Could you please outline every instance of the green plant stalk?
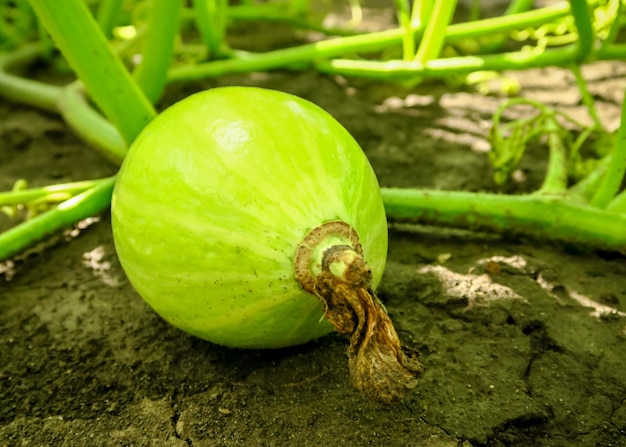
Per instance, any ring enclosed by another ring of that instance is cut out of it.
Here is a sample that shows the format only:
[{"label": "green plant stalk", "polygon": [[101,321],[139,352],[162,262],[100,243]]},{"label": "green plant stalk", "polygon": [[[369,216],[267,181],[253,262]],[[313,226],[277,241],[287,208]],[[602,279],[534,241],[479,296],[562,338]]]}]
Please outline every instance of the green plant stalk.
[{"label": "green plant stalk", "polygon": [[589,10],[589,5],[586,0],[569,0],[571,11],[575,21],[578,32],[578,53],[575,62],[582,63],[589,57],[592,52],[595,38],[594,33],[591,14]]},{"label": "green plant stalk", "polygon": [[291,48],[276,50],[270,52],[257,54],[253,53],[236,52],[238,59],[221,60],[194,65],[187,65],[172,68],[167,76],[170,81],[180,81],[197,80],[209,77],[219,76],[230,73],[244,73],[252,71],[262,71],[284,67],[295,64],[310,63],[318,57],[331,57],[346,53],[358,52],[368,49],[372,51],[383,49],[389,45],[400,43],[404,32],[401,28],[391,30],[322,41]]},{"label": "green plant stalk", "polygon": [[546,131],[548,135],[549,151],[549,160],[546,175],[542,184],[537,193],[542,194],[562,194],[566,192],[568,176],[567,173],[567,151],[560,136],[558,124],[555,122],[555,118],[551,118],[547,123],[547,127]]},{"label": "green plant stalk", "polygon": [[[241,73],[274,69],[296,64],[310,63],[315,60],[340,56],[347,53],[370,52],[382,50],[392,45],[401,44],[404,34],[402,27],[385,31],[333,39],[305,45],[258,54],[244,54],[238,59],[223,60],[194,65],[189,65],[172,68],[167,78],[172,81],[196,80],[233,73]],[[569,14],[569,7],[567,3],[560,4],[510,16],[492,18],[469,23],[453,24],[447,27],[446,35],[448,40],[472,38],[487,34],[508,31],[529,26],[538,26]],[[413,30],[415,38],[419,38],[423,29],[423,24]]]},{"label": "green plant stalk", "polygon": [[446,40],[450,42],[473,38],[477,38],[529,27],[535,28],[547,23],[553,22],[570,14],[569,3],[562,2],[555,5],[520,13],[491,18],[487,18],[473,22],[467,22],[452,24],[447,27],[446,34]]},{"label": "green plant stalk", "polygon": [[581,94],[581,99],[583,103],[586,107],[590,116],[594,123],[594,127],[599,130],[604,130],[604,127],[599,117],[595,106],[595,102],[591,94],[588,89],[587,84],[583,76],[579,65],[576,64],[569,67],[571,72],[573,73],[578,87]]},{"label": "green plant stalk", "polygon": [[92,180],[88,181],[84,181],[33,188],[19,191],[0,192],[0,206],[24,205],[34,201],[51,201],[56,202],[66,200],[95,186],[102,182],[102,180]]},{"label": "green plant stalk", "polygon": [[408,221],[424,224],[443,225],[504,234],[518,234],[598,248],[614,250],[626,252],[626,215],[610,213],[587,205],[564,200],[562,196],[536,195],[527,195],[515,196],[480,193],[407,189],[381,188],[388,219]]},{"label": "green plant stalk", "polygon": [[410,12],[411,7],[408,0],[394,0],[397,15],[400,26],[404,31],[404,34],[402,39],[403,57],[404,60],[412,60],[415,50],[415,42],[414,40]]},{"label": "green plant stalk", "polygon": [[[387,197],[386,201],[389,202],[389,208],[390,206],[393,211],[394,207],[394,206],[398,207],[398,203],[393,201],[393,196],[389,197]],[[553,211],[553,204],[551,204],[548,206],[545,205],[545,203],[542,205],[540,206],[535,203],[540,209],[542,206],[546,209],[550,209],[550,211]],[[431,195],[431,198],[435,193],[435,195],[439,193],[439,192],[434,191],[430,191],[427,193]],[[516,197],[510,197],[504,196],[504,197],[506,200],[517,199]],[[465,198],[467,202],[465,206],[467,209],[467,206],[471,203],[468,199],[470,198]],[[0,247],[4,247],[5,243],[4,245],[1,241],[4,239],[0,239]],[[414,206],[410,204],[408,205],[404,205],[406,206],[404,207],[408,206],[409,208],[413,207],[415,210],[415,206]],[[579,205],[566,204],[569,206],[580,207]],[[584,210],[589,211],[589,209],[587,206]],[[619,234],[619,231],[614,231],[615,234]],[[530,207],[527,205],[524,207],[526,208],[522,207],[524,209]],[[458,194],[464,194],[466,193],[455,193]],[[386,194],[385,190],[382,194]],[[493,212],[493,209],[491,209],[491,212]],[[523,214],[525,213],[521,213],[523,218]],[[495,196],[498,197],[503,197],[501,196]],[[623,229],[623,226],[622,227],[618,227]],[[445,211],[445,207],[441,209],[444,209]],[[623,223],[622,221],[621,225],[623,225]],[[466,194],[471,194],[472,193],[468,193]],[[4,235],[0,236],[3,237],[4,237]],[[520,197],[524,197],[526,196],[522,196]],[[419,209],[419,205],[417,208]],[[554,200],[556,200],[557,199],[552,199]],[[614,229],[616,228],[611,227]],[[500,229],[503,231],[505,230]],[[407,191],[410,192],[410,191],[411,190]],[[512,214],[515,215],[515,213]],[[614,216],[610,217],[613,218],[613,217]],[[498,208],[493,208],[496,209]],[[18,227],[19,228],[22,226]],[[544,231],[546,230],[541,230]],[[0,255],[1,257],[1,252]],[[551,199],[553,198],[549,198]],[[417,203],[416,201],[415,203]],[[541,203],[543,203],[542,201]],[[602,215],[601,213],[600,215]],[[458,215],[457,217],[459,217]],[[105,206],[106,208],[106,205]],[[462,209],[462,206],[461,207]],[[593,214],[593,211],[592,212]],[[488,218],[488,215],[487,216]],[[497,219],[497,216],[496,217]],[[621,220],[621,217],[620,218]]]},{"label": "green plant stalk", "polygon": [[79,80],[63,88],[57,104],[57,109],[65,121],[81,139],[89,144],[114,163],[120,165],[127,151],[127,146],[116,128],[100,114],[89,105],[83,93],[83,85]]},{"label": "green plant stalk", "polygon": [[61,93],[61,88],[59,87],[23,78],[19,76],[11,74],[7,71],[13,70],[31,63],[37,58],[40,53],[40,47],[36,44],[27,44],[10,53],[0,54],[0,95],[13,101],[36,107],[47,111],[56,112],[56,105]]},{"label": "green plant stalk", "polygon": [[[134,82],[120,61],[112,52],[104,36],[99,29],[95,21],[81,0],[69,0],[53,5],[41,0],[31,0],[31,4],[42,21],[78,75],[90,88],[95,100],[100,106],[111,121],[115,123],[123,136],[125,144],[129,144],[150,120],[155,115],[155,111]],[[0,235],[0,259],[5,259],[25,249],[36,241],[81,219],[96,214],[109,206],[114,182],[114,178],[110,178],[98,185],[60,204],[56,207],[1,234]],[[67,102],[57,102],[60,89],[55,91],[55,110],[58,104],[67,105]],[[104,120],[91,121],[101,126]],[[27,93],[37,85],[29,84]]]},{"label": "green plant stalk", "polygon": [[598,50],[596,55],[597,59],[602,60],[615,60],[626,59],[626,44],[612,44]]},{"label": "green plant stalk", "polygon": [[146,96],[153,104],[157,102],[161,95],[165,86],[167,73],[173,58],[174,48],[178,27],[181,4],[180,0],[152,0],[149,4],[149,10],[147,24],[147,31],[144,37],[141,54],[141,61],[133,73],[135,80]]},{"label": "green plant stalk", "polygon": [[0,261],[5,260],[21,252],[38,241],[85,218],[98,214],[109,207],[115,179],[115,177],[102,180],[98,185],[63,202],[54,208],[0,234]]},{"label": "green plant stalk", "polygon": [[123,0],[101,0],[98,6],[96,17],[97,23],[107,39],[111,39],[113,36],[113,29],[117,18],[121,10],[123,4]]},{"label": "green plant stalk", "polygon": [[224,40],[226,29],[228,6],[227,0],[197,0],[193,2],[193,8],[194,14],[198,28],[208,49],[210,59],[220,58],[222,51],[222,44]]},{"label": "green plant stalk", "polygon": [[316,68],[320,71],[329,73],[383,80],[391,80],[414,76],[431,77],[441,77],[468,73],[481,70],[493,71],[518,70],[551,66],[562,66],[571,64],[578,53],[578,49],[574,44],[570,46],[538,52],[517,52],[480,56],[465,56],[431,60],[423,64],[415,62],[397,61],[380,62],[376,61],[337,59],[326,61],[317,61]]},{"label": "green plant stalk", "polygon": [[17,102],[27,104],[51,112],[59,112],[70,126],[79,136],[102,152],[110,159],[119,164],[126,153],[126,145],[115,128],[99,114],[91,108],[79,90],[80,82],[64,87],[60,87],[34,81],[10,74],[6,71],[34,62],[40,51],[37,44],[29,44],[21,47],[12,53],[0,55],[0,95]]},{"label": "green plant stalk", "polygon": [[607,168],[604,176],[600,185],[593,196],[591,204],[600,208],[605,208],[613,199],[619,190],[626,171],[626,93],[625,91],[621,112],[620,125],[612,152],[611,152]]},{"label": "green plant stalk", "polygon": [[156,114],[151,104],[139,89],[122,63],[115,55],[91,14],[82,0],[65,0],[61,2],[52,2],[45,0],[30,0],[34,10],[78,76],[82,81],[98,106],[119,131],[126,143],[130,144],[142,129]]},{"label": "green plant stalk", "polygon": [[433,0],[418,0],[413,3],[411,14],[411,22],[415,25],[421,26],[425,26],[431,11],[432,7]]},{"label": "green plant stalk", "polygon": [[414,59],[415,62],[424,63],[439,56],[444,44],[446,36],[446,31],[456,7],[456,0],[436,0],[433,7],[425,28],[423,36]]},{"label": "green plant stalk", "polygon": [[469,9],[468,18],[469,21],[475,21],[480,20],[481,16],[480,3],[482,2],[479,0],[472,0],[470,5],[468,5]]}]

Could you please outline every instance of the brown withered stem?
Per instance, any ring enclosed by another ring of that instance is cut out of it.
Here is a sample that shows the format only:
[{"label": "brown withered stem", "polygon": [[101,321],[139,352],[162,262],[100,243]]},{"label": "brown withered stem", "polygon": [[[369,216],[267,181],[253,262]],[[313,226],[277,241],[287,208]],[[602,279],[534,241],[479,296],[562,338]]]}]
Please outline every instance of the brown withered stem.
[{"label": "brown withered stem", "polygon": [[[333,221],[315,229],[307,235],[296,256],[296,278],[304,289],[316,295],[324,304],[325,316],[340,334],[347,336],[351,342],[348,351],[350,373],[354,384],[369,399],[387,404],[402,399],[417,385],[417,378],[423,369],[415,352],[403,349],[393,325],[384,307],[371,288],[371,271],[366,264],[356,231],[343,222]],[[345,237],[347,245],[333,245],[323,250],[320,273],[315,276],[311,273],[311,258],[315,244],[320,242],[331,233]]]}]

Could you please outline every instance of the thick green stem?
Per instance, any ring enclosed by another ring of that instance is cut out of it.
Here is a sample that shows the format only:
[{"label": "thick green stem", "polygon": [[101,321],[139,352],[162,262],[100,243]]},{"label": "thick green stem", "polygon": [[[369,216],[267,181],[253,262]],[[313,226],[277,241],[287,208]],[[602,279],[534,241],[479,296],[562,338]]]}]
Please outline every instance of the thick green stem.
[{"label": "thick green stem", "polygon": [[419,63],[424,63],[439,56],[446,37],[446,30],[456,7],[456,0],[436,0],[425,28],[424,33],[414,60]]},{"label": "thick green stem", "polygon": [[287,67],[294,64],[310,63],[318,57],[331,57],[346,53],[368,50],[373,51],[381,50],[390,45],[400,43],[404,31],[399,28],[387,31],[379,32],[322,41],[310,44],[258,54],[237,52],[237,59],[221,60],[201,64],[176,67],[169,71],[169,79],[173,81],[194,80],[219,76],[230,73],[243,73],[253,71],[262,71],[283,67]]},{"label": "thick green stem", "polygon": [[30,105],[45,110],[55,112],[57,102],[61,94],[61,88],[56,86],[50,85],[27,79],[8,73],[9,71],[31,63],[39,56],[40,52],[39,46],[35,44],[29,44],[21,47],[13,52],[6,54],[0,54],[0,95],[17,102]]},{"label": "thick green stem", "polygon": [[122,161],[127,151],[127,146],[119,133],[115,127],[89,105],[83,93],[83,87],[81,81],[77,81],[61,89],[63,90],[58,101],[57,108],[64,120],[76,133],[80,137],[86,142],[95,148],[109,159],[119,165]]},{"label": "thick green stem", "polygon": [[449,226],[500,233],[529,235],[534,237],[626,252],[626,215],[610,213],[590,206],[564,200],[562,196],[533,195],[512,196],[483,193],[381,188],[386,211],[390,220],[410,220],[418,223]]},{"label": "thick green stem", "polygon": [[605,208],[613,199],[619,190],[623,180],[626,169],[626,91],[622,104],[620,125],[615,142],[604,177],[599,187],[595,193],[591,201],[592,205],[601,208]]},{"label": "thick green stem", "polygon": [[412,18],[415,19],[415,23],[419,24],[421,26],[425,26],[430,16],[433,5],[433,0],[420,0],[413,2],[412,14]]},{"label": "thick green stem", "polygon": [[552,66],[562,66],[570,64],[577,55],[577,47],[572,45],[567,47],[542,51],[505,53],[494,55],[457,57],[431,60],[423,64],[415,62],[397,61],[380,62],[376,61],[338,59],[318,62],[315,67],[323,72],[376,79],[389,80],[412,76],[439,77],[469,73],[474,71],[483,70],[501,71]]},{"label": "thick green stem", "polygon": [[600,60],[621,60],[626,59],[626,44],[612,44],[608,45],[597,52],[596,57]]},{"label": "thick green stem", "polygon": [[52,112],[59,112],[65,120],[77,133],[83,139],[101,151],[110,159],[120,164],[126,151],[126,145],[115,128],[92,108],[79,90],[80,82],[66,87],[59,87],[34,81],[7,73],[7,70],[30,63],[36,58],[39,53],[38,45],[33,44],[24,46],[9,54],[0,55],[0,95],[12,100]]},{"label": "thick green stem", "polygon": [[[305,45],[258,54],[242,54],[239,58],[173,68],[169,74],[169,79],[175,81],[194,80],[234,73],[269,70],[299,64],[306,66],[316,60],[335,57],[350,53],[381,51],[391,45],[401,44],[405,30],[399,28],[380,32],[333,39]],[[491,18],[469,23],[453,24],[447,27],[446,34],[448,40],[459,40],[531,26],[538,26],[569,14],[569,8],[567,2],[533,11],[504,17]],[[414,29],[414,37],[419,38],[423,29],[423,24]],[[547,65],[552,56],[549,52],[545,57],[546,61],[543,66]],[[473,61],[469,65],[482,65]],[[565,58],[569,60],[573,57],[569,55]]]},{"label": "thick green stem", "polygon": [[581,94],[581,98],[583,103],[587,108],[588,112],[594,123],[594,126],[599,130],[604,130],[604,127],[599,117],[595,106],[595,102],[591,94],[588,89],[587,84],[583,76],[579,65],[571,65],[570,69],[574,75],[578,87]]},{"label": "thick green stem", "polygon": [[149,11],[147,25],[147,31],[144,37],[141,55],[141,61],[134,73],[135,80],[146,96],[152,103],[156,103],[162,94],[166,81],[168,70],[172,61],[176,36],[178,29],[178,22],[181,6],[180,0],[150,0],[149,5]]},{"label": "thick green stem", "polygon": [[111,177],[103,180],[96,186],[63,202],[56,207],[50,210],[0,234],[0,262],[24,250],[43,238],[70,226],[76,222],[99,213],[109,207],[115,178]]},{"label": "thick green stem", "polygon": [[394,0],[397,15],[400,26],[404,31],[402,42],[403,52],[403,60],[411,60],[415,52],[415,41],[414,41],[410,10],[411,6],[408,0]]},{"label": "thick green stem", "polygon": [[224,40],[226,29],[228,6],[227,0],[193,0],[192,4],[197,25],[204,42],[208,49],[210,59],[214,59],[219,58],[222,54],[222,47]]},{"label": "thick green stem", "polygon": [[576,58],[576,63],[581,63],[585,61],[592,52],[595,38],[592,22],[591,14],[587,0],[569,0],[571,11],[575,21],[578,32],[578,54]]},{"label": "thick green stem", "polygon": [[535,28],[547,23],[551,23],[561,18],[566,16],[571,12],[568,3],[559,3],[553,6],[549,6],[535,10],[509,15],[484,19],[472,22],[455,23],[448,26],[446,32],[446,40],[452,42],[457,40],[461,41],[465,39],[476,38],[529,27]]},{"label": "thick green stem", "polygon": [[83,0],[65,0],[61,2],[53,2],[46,0],[29,0],[35,11],[78,76],[86,86],[88,91],[105,115],[117,128],[127,144],[131,143],[137,135],[156,114],[150,103],[137,86],[126,69],[113,52]]},{"label": "thick green stem", "polygon": [[0,95],[15,101],[37,107],[52,112],[59,112],[76,133],[87,142],[103,152],[110,159],[120,164],[126,152],[126,145],[115,128],[89,105],[80,91],[80,83],[75,83],[66,87],[59,87],[30,80],[7,73],[7,70],[32,62],[40,52],[36,44],[29,44],[9,54],[0,55]]}]

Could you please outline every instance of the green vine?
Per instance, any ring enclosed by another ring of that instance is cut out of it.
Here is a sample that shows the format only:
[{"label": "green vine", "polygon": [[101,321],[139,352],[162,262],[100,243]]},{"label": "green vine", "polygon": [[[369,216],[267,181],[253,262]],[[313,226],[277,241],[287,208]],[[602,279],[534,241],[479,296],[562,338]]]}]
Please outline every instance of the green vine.
[{"label": "green vine", "polygon": [[[81,138],[117,163],[121,163],[131,142],[156,114],[154,107],[169,82],[185,82],[230,74],[281,69],[302,70],[408,84],[427,78],[475,80],[487,73],[552,66],[571,69],[592,123],[589,127],[544,104],[520,98],[509,99],[493,115],[490,156],[496,186],[508,182],[530,143],[545,146],[548,156],[545,179],[538,190],[526,195],[514,195],[407,189],[383,189],[388,218],[506,233],[519,233],[626,252],[626,192],[621,190],[626,168],[626,112],[623,108],[618,133],[610,135],[602,125],[580,67],[590,61],[626,58],[626,44],[614,42],[625,24],[621,0],[573,0],[535,9],[529,0],[514,0],[502,16],[482,19],[477,9],[469,22],[451,23],[456,1],[433,0],[418,2],[395,1],[397,26],[377,32],[357,32],[361,10],[357,0],[347,2],[353,16],[342,25],[325,26],[306,1],[229,4],[222,0],[184,2],[164,0],[136,1],[131,12],[122,0],[102,0],[88,4],[81,0],[54,2],[43,0],[18,0],[0,5],[0,96],[60,115]],[[29,189],[20,181],[12,191],[0,193],[0,210],[14,217],[24,211],[29,219],[0,235],[0,260],[15,255],[40,239],[86,217],[107,209],[115,178],[97,180]],[[235,23],[252,21],[280,21],[304,32],[319,31],[318,41],[261,53],[243,51],[228,44],[228,32]],[[24,75],[25,69],[42,58],[52,67],[68,63],[77,79],[65,86],[46,84]],[[510,108],[524,105],[534,111],[517,120],[506,121]]]}]

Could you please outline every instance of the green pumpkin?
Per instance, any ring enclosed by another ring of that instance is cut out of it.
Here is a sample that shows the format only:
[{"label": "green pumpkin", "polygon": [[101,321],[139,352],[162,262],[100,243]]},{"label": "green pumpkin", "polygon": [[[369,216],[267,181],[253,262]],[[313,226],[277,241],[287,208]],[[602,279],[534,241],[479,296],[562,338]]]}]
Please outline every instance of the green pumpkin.
[{"label": "green pumpkin", "polygon": [[[334,328],[323,318],[324,306],[316,296],[303,290],[294,275],[294,258],[299,246],[310,231],[330,221],[343,221],[358,233],[364,258],[372,272],[371,285],[374,289],[382,277],[387,251],[387,224],[376,177],[367,159],[355,140],[331,115],[312,103],[289,94],[254,87],[223,87],[197,93],[168,108],[147,126],[132,145],[118,175],[112,202],[112,225],[116,249],[123,268],[136,291],[162,317],[175,326],[198,337],[227,346],[253,348],[276,348],[304,343],[328,333]],[[309,262],[312,276],[319,272],[323,250],[334,244],[351,244],[342,234],[330,235],[312,252],[316,258]]]}]

